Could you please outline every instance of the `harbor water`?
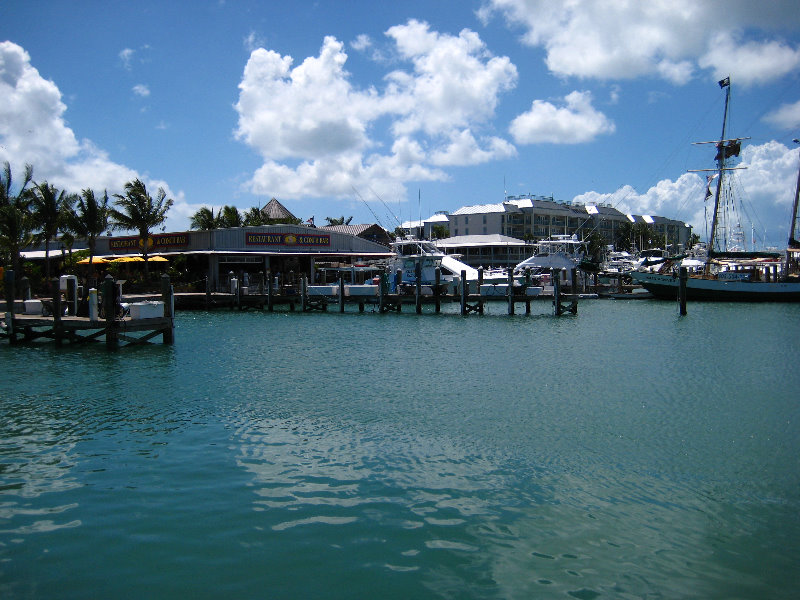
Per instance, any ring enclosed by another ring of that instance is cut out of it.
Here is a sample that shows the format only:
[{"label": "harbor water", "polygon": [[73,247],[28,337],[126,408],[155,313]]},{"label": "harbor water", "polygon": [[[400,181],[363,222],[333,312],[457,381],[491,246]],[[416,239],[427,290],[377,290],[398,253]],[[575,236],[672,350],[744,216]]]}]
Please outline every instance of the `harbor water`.
[{"label": "harbor water", "polygon": [[176,316],[176,344],[125,348],[0,344],[0,598],[505,598],[798,598],[800,592],[800,305],[691,303],[688,316],[679,317],[674,302],[597,300],[582,302],[577,315],[553,318],[549,301],[534,302],[532,315],[507,316],[498,304],[482,316],[355,313],[184,312]]}]

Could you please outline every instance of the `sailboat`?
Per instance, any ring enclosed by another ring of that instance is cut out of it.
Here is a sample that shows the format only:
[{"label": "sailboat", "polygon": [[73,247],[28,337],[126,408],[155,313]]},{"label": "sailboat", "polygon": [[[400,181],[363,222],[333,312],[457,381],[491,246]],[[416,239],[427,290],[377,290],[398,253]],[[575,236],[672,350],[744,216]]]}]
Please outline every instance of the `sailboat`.
[{"label": "sailboat", "polygon": [[[719,141],[702,143],[714,143],[717,151],[715,175],[709,178],[708,198],[711,180],[717,179],[712,222],[704,267],[696,273],[690,275],[687,281],[686,300],[741,301],[766,301],[795,302],[800,301],[800,277],[798,273],[798,261],[800,257],[800,243],[795,238],[795,228],[800,190],[800,174],[795,195],[786,259],[782,262],[779,253],[744,251],[733,246],[737,238],[726,233],[727,210],[729,203],[724,196],[724,181],[728,172],[741,167],[728,167],[729,159],[738,156],[743,138],[726,138],[726,132],[730,94],[730,77],[719,82],[719,86],[725,90],[725,103],[722,132]],[[679,288],[678,265],[667,262],[659,272],[634,271],[630,273],[632,279],[658,298],[676,300]]]}]

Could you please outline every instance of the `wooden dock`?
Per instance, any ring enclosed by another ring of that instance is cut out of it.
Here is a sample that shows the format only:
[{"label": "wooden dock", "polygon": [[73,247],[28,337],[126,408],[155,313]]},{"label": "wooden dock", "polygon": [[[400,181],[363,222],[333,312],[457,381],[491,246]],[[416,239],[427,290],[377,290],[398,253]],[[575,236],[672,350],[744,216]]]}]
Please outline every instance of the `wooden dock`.
[{"label": "wooden dock", "polygon": [[12,345],[44,339],[53,341],[58,345],[68,342],[73,344],[104,341],[107,347],[116,348],[122,344],[131,345],[146,343],[160,335],[164,344],[174,343],[174,292],[168,276],[162,276],[162,292],[160,302],[151,302],[129,307],[128,314],[122,309],[117,285],[109,276],[103,283],[103,299],[99,305],[97,290],[91,290],[89,296],[89,316],[77,316],[77,289],[72,281],[67,281],[66,302],[62,298],[62,292],[58,278],[52,282],[52,300],[34,300],[38,314],[27,314],[27,303],[23,301],[24,310],[20,311],[19,302],[15,300],[14,271],[7,271],[5,285],[7,294],[6,311],[0,314],[0,337],[7,338]]}]

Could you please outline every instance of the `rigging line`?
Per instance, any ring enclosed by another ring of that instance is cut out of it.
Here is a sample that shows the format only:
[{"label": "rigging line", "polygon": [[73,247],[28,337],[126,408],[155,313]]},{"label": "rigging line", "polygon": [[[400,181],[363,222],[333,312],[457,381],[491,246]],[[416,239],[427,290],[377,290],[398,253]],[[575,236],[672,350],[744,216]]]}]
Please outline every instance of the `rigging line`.
[{"label": "rigging line", "polygon": [[369,185],[368,188],[372,194],[378,198],[387,210],[392,216],[396,222],[398,227],[402,226],[402,222],[398,218],[391,210],[387,204],[383,200]]},{"label": "rigging line", "polygon": [[385,229],[379,218],[369,205],[354,186],[351,186],[354,192],[362,202],[366,205],[368,209],[376,220],[376,221],[381,227]]}]

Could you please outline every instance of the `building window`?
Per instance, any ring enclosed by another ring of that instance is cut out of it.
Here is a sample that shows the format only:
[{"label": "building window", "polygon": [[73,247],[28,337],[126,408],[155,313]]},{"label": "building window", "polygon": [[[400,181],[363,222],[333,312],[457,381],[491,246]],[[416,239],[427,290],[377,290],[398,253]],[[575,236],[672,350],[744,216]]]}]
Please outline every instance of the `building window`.
[{"label": "building window", "polygon": [[487,222],[487,216],[485,215],[483,215],[483,224],[486,224]]},{"label": "building window", "polygon": [[469,223],[468,216],[465,216],[465,217],[464,221],[465,225]]},{"label": "building window", "polygon": [[465,235],[467,235],[468,237],[469,233],[469,228],[465,228]]}]

